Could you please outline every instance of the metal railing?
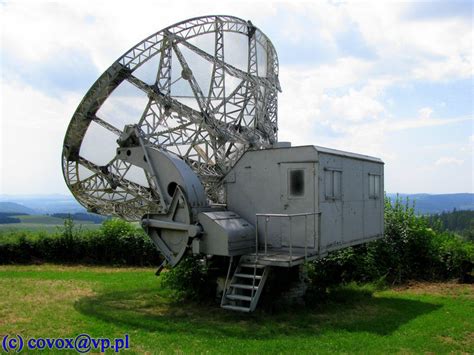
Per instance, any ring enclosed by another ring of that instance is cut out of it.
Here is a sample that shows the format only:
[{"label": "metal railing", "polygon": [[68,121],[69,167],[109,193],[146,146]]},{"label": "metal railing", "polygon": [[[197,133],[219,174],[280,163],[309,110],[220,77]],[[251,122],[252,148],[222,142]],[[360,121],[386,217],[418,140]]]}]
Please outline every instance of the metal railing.
[{"label": "metal railing", "polygon": [[255,234],[256,242],[255,246],[256,250],[255,253],[257,260],[259,256],[259,218],[265,217],[264,238],[264,247],[263,249],[265,257],[267,255],[268,245],[268,224],[271,218],[288,218],[289,222],[289,236],[288,234],[289,247],[290,265],[293,258],[293,246],[292,223],[292,218],[304,217],[305,234],[304,243],[304,253],[305,261],[307,260],[308,252],[307,254],[308,240],[308,216],[313,216],[315,217],[313,233],[313,237],[317,236],[318,240],[318,248],[319,250],[320,228],[320,218],[321,212],[311,212],[307,213],[283,214],[272,214],[256,213],[256,229]]}]

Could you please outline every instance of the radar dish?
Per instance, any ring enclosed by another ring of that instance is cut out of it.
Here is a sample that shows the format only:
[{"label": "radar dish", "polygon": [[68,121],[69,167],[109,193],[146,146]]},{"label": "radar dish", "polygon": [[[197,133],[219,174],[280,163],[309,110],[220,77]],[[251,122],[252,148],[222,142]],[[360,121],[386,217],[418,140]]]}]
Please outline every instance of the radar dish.
[{"label": "radar dish", "polygon": [[246,150],[266,147],[277,141],[277,94],[280,89],[278,78],[278,61],[276,52],[270,40],[249,21],[229,16],[205,16],[184,21],[166,28],[148,37],[129,50],[108,68],[91,87],[74,113],[65,136],[62,157],[63,172],[66,183],[77,200],[89,210],[106,215],[116,215],[131,220],[138,220],[146,213],[164,213],[156,190],[154,180],[150,173],[117,157],[117,151],[127,140],[138,139],[141,144],[174,154],[183,160],[199,177],[211,202],[225,203],[222,191],[222,178]]}]

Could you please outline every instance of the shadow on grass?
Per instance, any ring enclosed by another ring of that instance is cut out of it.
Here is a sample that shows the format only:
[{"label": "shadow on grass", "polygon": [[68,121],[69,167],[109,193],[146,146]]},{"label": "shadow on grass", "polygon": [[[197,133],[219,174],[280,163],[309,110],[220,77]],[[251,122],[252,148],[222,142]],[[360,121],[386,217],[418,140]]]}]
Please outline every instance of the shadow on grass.
[{"label": "shadow on grass", "polygon": [[316,307],[306,307],[294,308],[274,314],[269,314],[258,310],[251,314],[236,313],[223,310],[216,306],[208,306],[185,302],[175,302],[161,295],[159,289],[135,289],[130,291],[105,293],[90,297],[84,297],[76,302],[75,307],[81,313],[101,320],[130,328],[167,333],[180,333],[199,336],[221,336],[251,339],[269,339],[281,336],[316,336],[328,331],[368,332],[380,335],[388,335],[412,320],[441,308],[441,305],[393,297],[373,297],[369,291],[353,289],[337,291],[331,294],[331,301]]}]

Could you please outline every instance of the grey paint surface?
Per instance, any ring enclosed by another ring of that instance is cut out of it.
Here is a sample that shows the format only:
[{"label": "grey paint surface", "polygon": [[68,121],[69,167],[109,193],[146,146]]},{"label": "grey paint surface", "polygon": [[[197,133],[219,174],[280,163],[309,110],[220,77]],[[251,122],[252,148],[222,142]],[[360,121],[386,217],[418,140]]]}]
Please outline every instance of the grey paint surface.
[{"label": "grey paint surface", "polygon": [[[296,170],[303,170],[304,181],[314,181],[314,177],[316,170],[316,163],[312,162],[298,162],[296,163],[279,163],[280,191],[280,209],[282,213],[293,214],[300,213],[306,209],[306,212],[312,212],[316,211],[316,184],[305,184],[304,189],[304,193],[300,196],[292,196],[290,193],[290,172]],[[297,248],[304,248],[305,244],[310,248],[314,248],[316,244],[315,237],[315,229],[314,216],[308,217],[301,216],[293,218],[291,221],[285,218],[280,218],[280,234],[283,248],[291,246]],[[310,221],[306,220],[305,224],[305,218],[310,218]],[[290,242],[290,233],[293,237]]]},{"label": "grey paint surface", "polygon": [[204,230],[204,235],[199,239],[194,239],[193,244],[193,252],[197,253],[226,256],[240,255],[255,252],[255,230],[253,226],[234,212],[228,211],[217,211],[215,212],[203,212],[198,215],[198,219]]},{"label": "grey paint surface", "polygon": [[[236,212],[251,223],[256,225],[256,214],[260,213],[287,214],[319,212],[321,215],[293,217],[291,222],[286,218],[270,218],[267,224],[264,218],[260,218],[258,228],[260,248],[264,246],[266,229],[267,247],[288,249],[290,242],[290,224],[291,226],[291,243],[294,251],[301,251],[306,246],[309,255],[323,255],[330,251],[383,236],[383,173],[383,162],[376,158],[314,146],[302,146],[249,151],[244,154],[225,178],[225,185],[228,209]],[[304,192],[302,196],[291,196],[288,172],[293,169],[301,169],[304,173]],[[340,187],[335,189],[340,193],[336,198],[327,197],[326,193],[332,170],[339,174]],[[369,174],[379,176],[378,197],[374,198],[369,197]]]}]

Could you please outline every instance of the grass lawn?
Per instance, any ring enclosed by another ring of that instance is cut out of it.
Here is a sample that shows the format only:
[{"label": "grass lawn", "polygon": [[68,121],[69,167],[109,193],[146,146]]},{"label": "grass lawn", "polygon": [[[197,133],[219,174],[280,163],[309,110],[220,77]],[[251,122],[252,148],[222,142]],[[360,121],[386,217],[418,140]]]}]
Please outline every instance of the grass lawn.
[{"label": "grass lawn", "polygon": [[337,352],[364,353],[422,353],[431,352],[438,353],[455,352],[474,353],[474,285],[460,285],[452,283],[434,284],[416,284],[402,288],[370,292],[370,288],[353,286],[334,291],[329,302],[313,308],[297,308],[272,314],[258,311],[251,315],[231,313],[216,307],[174,302],[171,291],[162,288],[152,269],[114,268],[42,265],[38,266],[0,266],[0,334],[20,334],[24,336],[73,337],[81,333],[87,333],[94,337],[121,337],[129,333],[131,353],[174,353],[178,352],[193,353],[298,353],[302,352],[323,353]]}]

